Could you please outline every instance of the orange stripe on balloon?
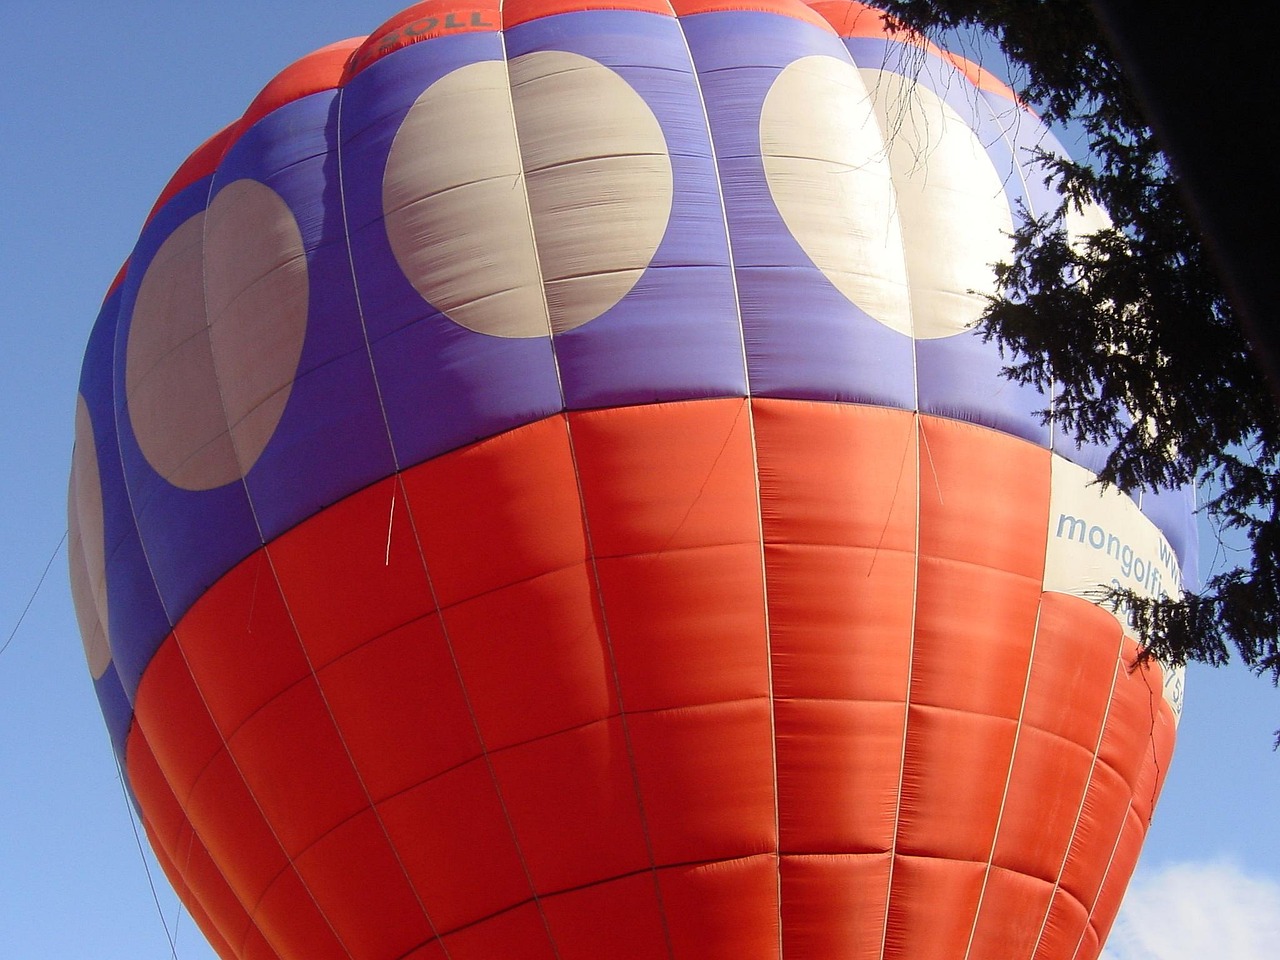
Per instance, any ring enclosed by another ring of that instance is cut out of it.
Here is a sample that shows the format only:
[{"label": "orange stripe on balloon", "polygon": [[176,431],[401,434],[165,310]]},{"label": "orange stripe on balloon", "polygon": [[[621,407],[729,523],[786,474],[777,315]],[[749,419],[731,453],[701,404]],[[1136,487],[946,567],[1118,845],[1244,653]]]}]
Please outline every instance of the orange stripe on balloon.
[{"label": "orange stripe on balloon", "polygon": [[711,12],[728,12],[732,11],[772,13],[790,17],[819,27],[825,31],[832,32],[832,28],[828,21],[800,0],[672,0],[671,6],[678,15],[682,17]]}]

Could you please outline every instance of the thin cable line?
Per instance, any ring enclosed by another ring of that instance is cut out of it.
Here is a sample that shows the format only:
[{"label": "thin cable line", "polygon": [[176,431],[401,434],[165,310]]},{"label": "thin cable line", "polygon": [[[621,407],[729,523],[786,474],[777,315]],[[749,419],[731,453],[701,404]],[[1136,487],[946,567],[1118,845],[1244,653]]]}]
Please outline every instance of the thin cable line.
[{"label": "thin cable line", "polygon": [[[1136,808],[1134,802],[1136,795],[1131,795],[1127,809],[1121,818],[1115,841],[1112,846],[1111,852],[1086,916],[1086,921],[1080,932],[1074,955],[1079,955],[1079,949],[1091,927],[1101,942],[1102,938],[1094,918],[1101,896],[1115,864],[1115,857],[1125,833],[1125,828],[1130,814],[1136,815]],[[1149,670],[1143,667],[1142,674],[1143,682],[1147,686],[1152,704],[1151,727],[1149,736],[1157,775],[1153,780],[1153,793],[1159,781],[1159,764],[1154,735],[1155,712],[1154,703],[1155,689],[1152,685]],[[1151,820],[1144,825],[1139,817],[1139,826],[1144,838]],[[1153,808],[1155,799],[1153,795]]]},{"label": "thin cable line", "polygon": [[1071,857],[1072,849],[1084,817],[1086,803],[1100,759],[1100,755],[1112,708],[1115,702],[1117,681],[1124,668],[1123,660],[1124,632],[1117,621],[1116,627],[1120,637],[1106,708],[1100,723],[1089,770],[1083,789],[1070,836],[1063,852],[1062,860],[1049,897],[1031,956],[1035,957],[1039,952],[1057,896],[1062,888],[1062,880]]},{"label": "thin cable line", "polygon": [[717,148],[705,94],[684,26],[671,0],[668,4],[684,44],[694,89],[697,93],[704,123],[724,233],[725,249],[737,323],[742,363],[744,403],[748,418],[757,530],[759,546],[760,582],[767,672],[771,763],[772,767],[775,892],[777,907],[777,947],[779,960],[784,956],[784,929],[781,866],[781,823],[779,793],[776,708],[774,694],[774,668],[768,586],[768,567],[766,553],[758,443],[748,350],[734,248]]},{"label": "thin cable line", "polygon": [[15,637],[45,580],[52,565],[68,536],[69,530],[64,529],[62,535],[50,556],[36,584],[12,629],[4,642],[0,647],[0,655],[3,655],[10,645]]},{"label": "thin cable line", "polygon": [[1030,689],[1043,607],[1043,590],[1038,601],[1019,711],[1015,726],[1014,740],[1011,748],[1001,800],[979,894],[963,960],[969,960],[976,935],[1000,837],[1001,829],[1014,773]]},{"label": "thin cable line", "polygon": [[177,960],[177,956],[175,934],[171,934],[160,903],[157,891],[135,817],[135,812],[125,785],[125,777],[118,757],[115,757],[118,781],[139,856],[142,863],[156,911],[167,940],[173,960]]}]

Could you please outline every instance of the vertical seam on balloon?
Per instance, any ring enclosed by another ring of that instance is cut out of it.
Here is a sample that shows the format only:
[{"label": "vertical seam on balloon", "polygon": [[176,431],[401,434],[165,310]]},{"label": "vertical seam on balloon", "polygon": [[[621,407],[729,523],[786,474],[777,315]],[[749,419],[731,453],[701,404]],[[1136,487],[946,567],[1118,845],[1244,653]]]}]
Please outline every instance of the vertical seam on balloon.
[{"label": "vertical seam on balloon", "polygon": [[[919,410],[917,398],[917,408],[914,412],[915,514],[912,603],[906,683],[904,692],[902,738],[898,782],[896,791],[894,821],[885,891],[885,904],[879,960],[885,959],[892,902],[893,886],[902,808],[902,791],[904,782],[911,706],[911,692],[914,680],[914,660],[918,606],[920,565],[921,490],[920,449],[925,422]],[[915,355],[915,341],[913,336],[912,342],[913,362]]]},{"label": "vertical seam on balloon", "polygon": [[1043,608],[1043,589],[1038,600],[1023,689],[1008,766],[992,840],[975,909],[970,932],[963,959],[968,960],[975,937],[992,869],[1015,767],[1028,698]]},{"label": "vertical seam on balloon", "polygon": [[[1134,813],[1131,801],[1121,819],[1119,830],[1112,845],[1106,866],[1087,911],[1085,922],[1072,952],[1072,956],[1079,956],[1079,949],[1091,927],[1098,933],[1094,920],[1094,914],[1107,880],[1115,861],[1115,856],[1124,835],[1124,827],[1130,813]],[[1103,944],[1099,935],[1099,947]]]},{"label": "vertical seam on balloon", "polygon": [[[215,353],[214,358],[214,377],[223,406],[224,416],[228,423],[228,433],[234,455],[236,459],[246,502],[261,544],[261,557],[266,563],[289,621],[290,628],[307,668],[310,677],[356,780],[393,856],[399,865],[410,890],[422,911],[429,930],[436,931],[433,923],[392,843],[366,784],[353,757],[319,677],[318,672],[302,638],[302,633],[286,595],[285,589],[275,565],[247,480],[247,472],[241,458],[223,396],[222,385]],[[343,88],[339,87],[335,90],[334,100],[337,114],[336,147],[338,170],[339,207],[342,215],[344,243],[352,270],[353,296],[368,350],[368,343],[363,311],[355,283],[347,216],[344,185],[342,181],[342,153],[341,149]],[[315,894],[297,866],[294,858],[285,850],[289,868],[293,870],[301,885],[313,902],[318,913],[349,957],[353,955]],[[227,748],[228,755],[239,772],[239,765],[215,721],[215,727]],[[207,284],[205,288],[206,318],[211,331],[212,323],[209,317]],[[264,809],[263,819],[274,836],[276,831]],[[386,422],[381,393],[378,391],[379,404]],[[249,786],[248,779],[244,778],[247,791],[253,796],[253,791]],[[203,226],[207,236],[208,222],[207,216]],[[375,390],[378,390],[376,372],[374,378]],[[207,244],[202,244],[202,250],[207,250]],[[372,354],[369,350],[370,362],[372,367]],[[255,906],[255,911],[261,904],[261,900]],[[395,463],[395,453],[393,448],[392,455]],[[206,279],[202,270],[202,280]],[[388,429],[388,439],[390,444],[390,434]],[[192,672],[193,683],[196,678]],[[304,246],[304,258],[307,253]],[[212,336],[210,345],[212,354]],[[214,179],[218,176],[215,170]]]},{"label": "vertical seam on balloon", "polygon": [[[211,726],[217,734],[221,747],[239,778],[268,831],[278,846],[287,865],[285,869],[292,869],[297,876],[300,884],[324,920],[339,947],[352,959],[352,953],[325,916],[313,893],[303,880],[261,804],[250,787],[248,780],[241,768],[226,738],[216,723],[204,692],[196,681],[180,637],[177,623],[171,614],[158,580],[138,522],[137,512],[133,502],[133,493],[124,462],[123,448],[119,430],[117,428],[117,445],[120,451],[122,475],[126,493],[139,542],[139,546],[159,602],[169,626],[169,634],[172,638],[174,647],[182,661],[183,667],[195,690]],[[201,214],[205,216],[201,224],[201,292],[206,336],[211,327],[208,311],[208,304],[205,251],[205,240],[207,233],[207,213],[215,192],[214,187],[217,173],[216,169],[209,177],[209,184]],[[242,948],[250,930],[258,928],[255,919],[256,910],[262,899],[250,906],[244,903],[238,890],[231,888],[234,896],[249,917],[249,924],[236,948],[238,953]],[[213,359],[212,346],[210,341],[211,365],[218,390],[219,402],[223,410],[223,419],[228,422],[228,434],[233,453],[239,466],[239,454],[230,435],[230,426],[216,364]],[[183,802],[178,801],[184,817],[194,833],[198,834],[194,823],[190,820]],[[169,775],[157,758],[157,765],[172,791],[172,784],[169,779]],[[245,491],[246,501],[248,501],[248,490],[246,480],[241,475],[239,482]],[[209,850],[211,859],[222,871],[222,866]],[[170,482],[165,478],[161,477],[162,482]],[[127,400],[123,409],[127,409]]]},{"label": "vertical seam on balloon", "polygon": [[[595,598],[600,610],[601,625],[614,683],[614,693],[618,703],[619,717],[644,842],[668,955],[674,960],[668,921],[663,902],[659,877],[630,729],[625,708],[594,545],[581,473],[558,353],[556,333],[547,298],[545,278],[537,243],[537,231],[533,213],[511,77],[505,30],[501,28],[499,35],[512,129],[516,142],[516,156],[520,165],[519,182],[524,185],[525,205],[544,314],[547,320],[549,348],[560,401],[561,413],[583,526],[584,543],[591,572]],[[540,901],[539,895],[517,839],[517,850],[529,881],[532,894],[554,955],[559,958],[559,949]],[[505,0],[499,0],[499,22],[503,23]],[[501,797],[495,772],[494,781]]]},{"label": "vertical seam on balloon", "polygon": [[[912,603],[906,685],[904,696],[903,725],[899,773],[896,797],[893,831],[885,898],[885,908],[879,959],[885,960],[899,835],[901,826],[902,796],[908,747],[912,692],[915,678],[914,664],[918,610],[920,568],[920,539],[922,496],[921,471],[921,445],[929,453],[920,402],[918,341],[915,335],[915,304],[911,295],[910,264],[906,256],[906,238],[902,218],[898,216],[899,246],[903,253],[908,328],[911,348],[912,382],[915,428],[915,526],[914,535]],[[897,186],[891,162],[889,182],[893,206],[897,208]],[[941,488],[934,471],[934,481],[941,498]],[[889,143],[885,140],[884,147],[888,162]],[[847,44],[842,45],[856,66]],[[933,457],[928,453],[931,467]]]},{"label": "vertical seam on balloon", "polygon": [[[147,738],[139,723],[133,717],[132,724],[132,732],[125,737],[128,742],[135,736],[142,740],[158,771],[169,796],[173,799],[174,804],[182,815],[182,823],[189,835],[185,857],[185,866],[189,867],[194,848],[197,842],[211,862],[215,862],[208,848],[201,840],[176,795]],[[139,801],[135,801],[136,795],[128,785],[130,782],[126,763],[116,754],[116,766],[128,809],[136,813],[152,845],[161,847],[176,867],[177,862],[160,841],[159,834],[147,830],[148,819]],[[232,940],[197,891],[186,882],[186,873],[180,870],[179,878],[191,898],[199,904],[209,922],[229,947]],[[230,893],[239,910],[246,927],[253,927],[252,916],[220,872],[219,878]],[[179,905],[191,912],[179,892]],[[145,857],[140,850],[140,855],[145,863]],[[248,932],[242,930],[242,936]],[[177,925],[175,921],[175,938]],[[164,919],[161,914],[162,924]]]},{"label": "vertical seam on balloon", "polygon": [[[250,513],[261,549],[261,557],[265,558],[283,604],[284,594],[270,558],[266,552],[266,541],[262,532],[262,525],[259,519],[248,484],[247,473],[231,422],[218,363],[218,356],[214,350],[214,338],[212,338],[212,320],[209,309],[209,255],[209,212],[215,193],[214,185],[217,181],[221,166],[210,176],[209,189],[210,200],[205,204],[205,218],[201,222],[201,269],[200,274],[201,292],[204,297],[205,331],[209,341],[210,362],[214,373],[214,382],[218,391],[218,401],[223,411],[223,419],[227,424],[227,438],[232,448],[232,455],[236,460],[238,482],[244,493],[244,504]],[[187,653],[178,637],[178,627],[174,626],[174,639],[193,686],[209,711],[210,721],[230,761],[244,784],[244,789],[261,815],[262,821],[279,847],[287,864],[286,870],[291,870],[320,916],[338,944],[349,957],[355,957],[340,933],[330,920],[314,891],[303,876],[294,859],[285,846],[268,814],[253,790],[250,780],[242,770],[241,765],[228,740],[212,713],[206,698],[187,657]],[[252,927],[257,927],[256,916],[264,898],[274,884],[284,874],[282,869],[262,891],[250,914]],[[320,682],[315,676],[315,671],[308,658],[307,666],[318,687]],[[294,625],[294,633],[297,637],[298,645],[302,646],[302,639],[297,634],[297,627]],[[289,616],[289,622],[293,625],[292,612]],[[244,947],[243,939],[238,946]]]},{"label": "vertical seam on balloon", "polygon": [[[718,153],[701,79],[683,23],[671,0],[666,1],[676,22],[691,70],[691,75],[701,108],[720,207],[729,273],[740,340],[743,371],[744,403],[748,416],[760,564],[760,578],[768,686],[768,696],[773,799],[773,823],[777,936],[777,954],[780,960],[784,957],[782,875],[776,710],[774,695],[774,666],[768,586],[768,568],[764,527],[758,444],[749,360],[736,264]],[[757,122],[757,143],[759,135]]]},{"label": "vertical seam on balloon", "polygon": [[[1089,928],[1093,927],[1097,931],[1093,916],[1114,863],[1116,852],[1123,837],[1126,822],[1130,813],[1136,813],[1131,795],[1125,815],[1121,820],[1117,835],[1097,890],[1089,907],[1085,925],[1082,929],[1076,947],[1077,953]],[[1148,670],[1145,666],[1142,670],[1143,683],[1148,687],[1149,692],[1154,700],[1156,692],[1151,685]],[[1152,719],[1152,747],[1154,753],[1155,749],[1153,730],[1155,719],[1154,713]],[[1145,838],[1146,828],[1139,818],[1140,827]],[[1155,799],[1153,796],[1152,809],[1154,810]],[[1160,697],[1164,696],[1161,689]],[[1153,785],[1153,791],[1157,786]]]},{"label": "vertical seam on balloon", "polygon": [[1070,835],[1063,853],[1062,861],[1055,879],[1036,940],[1030,956],[1034,958],[1039,952],[1055,901],[1061,888],[1061,884],[1084,813],[1086,802],[1097,766],[1115,695],[1116,684],[1122,664],[1124,634],[1117,621],[1117,627],[1120,637],[1107,705],[1100,724],[1090,766]]},{"label": "vertical seam on balloon", "polygon": [[[428,928],[447,960],[450,954],[440,938],[438,929],[392,839],[371,792],[348,744],[306,645],[273,559],[270,546],[264,543],[263,552],[293,633],[318,695],[366,802],[366,808],[373,818]],[[345,87],[339,86],[335,95],[336,126],[334,151],[337,164],[337,186],[342,224],[342,236],[352,284],[352,299],[359,325],[379,411],[385,430],[394,472],[392,476],[392,502],[394,506],[395,490],[400,483],[400,465],[374,360],[353,252],[345,186],[343,131]],[[431,582],[424,563],[424,576]]]},{"label": "vertical seam on balloon", "polygon": [[[133,502],[133,493],[124,462],[124,453],[119,429],[117,427],[117,445],[120,451],[122,476],[124,480],[124,485],[135,529],[138,534],[139,546],[159,602],[169,626],[169,634],[173,640],[174,647],[182,661],[183,666],[195,689],[211,726],[215,731],[222,746],[222,750],[227,756],[232,766],[244,786],[246,793],[256,808],[264,824],[279,848],[281,853],[287,864],[286,869],[292,869],[297,876],[300,884],[325,922],[339,947],[353,960],[353,955],[326,917],[314,895],[301,876],[280,839],[274,827],[266,815],[265,811],[252,790],[226,738],[218,727],[205,695],[199,684],[197,683],[184,649],[175,620],[171,615],[158,580],[138,522],[137,512]],[[214,184],[216,179],[217,169],[210,175],[208,190],[201,213],[206,215],[201,224],[202,239],[201,244],[201,292],[203,303],[206,336],[210,326],[208,312],[208,304],[205,269],[205,260],[204,241],[207,230],[207,213],[214,194]],[[255,914],[261,899],[253,905],[252,909],[242,901],[239,892],[232,888],[233,893],[250,918],[250,928],[256,928]],[[223,408],[223,419],[228,420],[225,404],[222,395],[221,385],[218,381],[216,363],[213,363],[211,349],[211,360],[215,381],[218,386],[219,401]],[[238,480],[245,490],[246,500],[248,500],[248,491],[246,482],[243,476]],[[157,757],[157,764],[161,769],[162,774],[168,783],[169,779],[168,773],[159,762]],[[184,805],[183,813],[195,832],[195,826],[187,815]],[[233,454],[239,463],[239,455],[232,441]],[[244,944],[244,937],[237,946],[237,953]],[[127,401],[121,409],[128,410]],[[211,852],[211,859],[218,863]],[[243,936],[248,937],[248,928]],[[118,327],[118,334],[124,334]],[[133,318],[131,314],[130,321],[131,326]],[[169,482],[164,478],[160,479],[164,482]],[[113,377],[113,394],[114,392],[114,375]],[[223,869],[219,863],[219,870]],[[174,795],[178,796],[175,790]],[[230,428],[228,424],[228,433]]]},{"label": "vertical seam on balloon", "polygon": [[[976,111],[983,108],[1009,150],[1011,167],[1011,177],[1016,177],[1021,186],[1021,192],[1025,202],[1025,209],[1028,216],[1036,216],[1032,205],[1028,179],[1018,156],[1019,149],[1016,137],[1011,131],[1020,127],[1026,111],[1015,101],[1010,104],[1015,116],[1013,124],[1007,126],[1000,121],[1000,116],[991,101],[991,95],[975,86],[974,106]],[[1048,450],[1052,453],[1055,449],[1057,426],[1055,421],[1051,419],[1048,424]],[[1047,397],[1051,409],[1056,386],[1051,369],[1051,374]]]},{"label": "vertical seam on balloon", "polygon": [[590,569],[595,598],[598,603],[603,634],[618,707],[619,720],[631,775],[639,821],[654,888],[660,923],[668,956],[674,960],[674,951],[648,819],[635,751],[629,724],[611,632],[591,526],[569,411],[565,409],[562,414],[570,460],[572,465],[582,521],[587,563]]}]

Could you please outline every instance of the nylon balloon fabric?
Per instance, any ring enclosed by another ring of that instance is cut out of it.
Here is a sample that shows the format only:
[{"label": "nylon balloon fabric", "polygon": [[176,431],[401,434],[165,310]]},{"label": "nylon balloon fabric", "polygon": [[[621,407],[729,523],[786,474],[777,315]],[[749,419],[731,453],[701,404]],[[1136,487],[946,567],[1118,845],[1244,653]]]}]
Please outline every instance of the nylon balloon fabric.
[{"label": "nylon balloon fabric", "polygon": [[287,67],[236,121],[196,151],[162,192],[90,335],[81,381],[69,504],[73,594],[103,714],[153,849],[195,920],[225,960],[1090,960],[1098,956],[1137,858],[1174,744],[1182,675],[1153,662],[1137,670],[1123,619],[1095,602],[1100,584],[1171,594],[1195,574],[1191,491],[1105,491],[1092,482],[1107,449],[1079,445],[1040,420],[1048,397],[1002,378],[999,352],[974,329],[1018,212],[1054,204],[1035,151],[1062,149],[1005,86],[975,65],[885,26],[876,10],[846,1],[511,0],[503,5],[432,0]]}]

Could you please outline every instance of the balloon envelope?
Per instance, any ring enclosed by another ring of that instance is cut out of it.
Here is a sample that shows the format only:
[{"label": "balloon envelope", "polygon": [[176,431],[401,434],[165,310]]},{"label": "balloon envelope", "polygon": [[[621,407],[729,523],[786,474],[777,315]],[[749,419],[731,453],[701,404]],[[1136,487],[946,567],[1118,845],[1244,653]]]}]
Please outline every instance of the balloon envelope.
[{"label": "balloon envelope", "polygon": [[321,49],[275,78],[238,121],[195,152],[162,194],[90,337],[81,385],[70,501],[73,586],[96,690],[148,835],[168,876],[224,958],[636,959],[1095,958],[1118,907],[1168,764],[1181,700],[1181,675],[1152,664],[1136,671],[1122,621],[1088,599],[1100,584],[1175,592],[1195,547],[1187,490],[1129,495],[1091,485],[1106,449],[1079,445],[1039,419],[1047,397],[1001,378],[999,353],[974,330],[1020,205],[1035,214],[1054,205],[1033,151],[1056,142],[1001,84],[971,64],[884,28],[878,13],[853,2],[418,3],[367,37]]}]

